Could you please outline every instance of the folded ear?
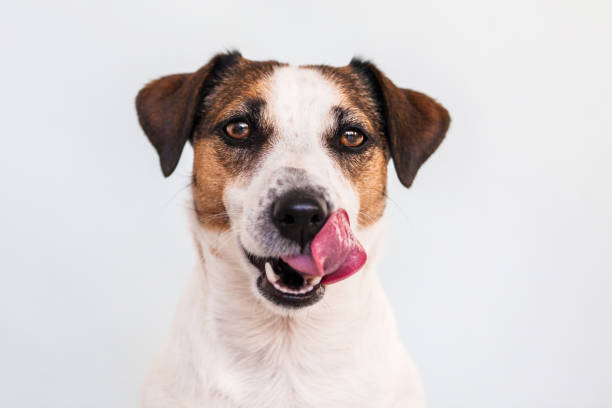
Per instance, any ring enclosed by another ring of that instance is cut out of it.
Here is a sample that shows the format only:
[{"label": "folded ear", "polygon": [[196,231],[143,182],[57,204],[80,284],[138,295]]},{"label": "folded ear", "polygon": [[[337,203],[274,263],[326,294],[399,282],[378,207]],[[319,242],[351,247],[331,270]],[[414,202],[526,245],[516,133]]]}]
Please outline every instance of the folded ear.
[{"label": "folded ear", "polygon": [[410,187],[419,168],[436,149],[442,141],[450,124],[450,117],[446,109],[433,99],[421,93],[412,90],[399,88],[372,63],[354,59],[350,63],[357,71],[366,76],[373,87],[381,106],[385,124],[385,130],[390,144],[391,152],[397,174],[403,185]]},{"label": "folded ear", "polygon": [[191,139],[193,130],[198,114],[197,110],[207,91],[211,88],[223,69],[237,62],[242,56],[237,52],[217,55],[195,73],[170,75],[153,81],[146,85],[138,94],[136,98],[136,107],[140,124],[159,156],[163,174],[167,177],[175,170],[186,142]]}]

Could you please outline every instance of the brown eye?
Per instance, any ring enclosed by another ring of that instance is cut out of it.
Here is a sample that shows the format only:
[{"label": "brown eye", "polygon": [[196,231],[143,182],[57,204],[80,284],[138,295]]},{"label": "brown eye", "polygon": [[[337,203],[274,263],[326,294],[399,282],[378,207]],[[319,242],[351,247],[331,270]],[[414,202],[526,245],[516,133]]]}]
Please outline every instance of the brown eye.
[{"label": "brown eye", "polygon": [[242,122],[233,122],[226,125],[225,130],[227,134],[231,137],[235,139],[245,139],[250,136],[251,132],[250,126],[246,122]]},{"label": "brown eye", "polygon": [[342,133],[340,141],[343,146],[350,147],[358,147],[362,145],[365,141],[365,137],[359,132],[355,130],[347,130]]}]

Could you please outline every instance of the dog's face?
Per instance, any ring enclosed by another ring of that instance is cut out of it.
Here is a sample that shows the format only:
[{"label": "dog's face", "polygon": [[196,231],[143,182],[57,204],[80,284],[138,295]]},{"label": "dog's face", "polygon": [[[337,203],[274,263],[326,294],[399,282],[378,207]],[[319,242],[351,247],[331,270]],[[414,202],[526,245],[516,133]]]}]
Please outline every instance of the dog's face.
[{"label": "dog's face", "polygon": [[347,276],[359,269],[365,258],[348,225],[359,230],[378,222],[384,211],[388,160],[393,158],[400,180],[408,187],[420,166],[442,141],[450,120],[447,111],[432,99],[420,93],[398,88],[371,63],[354,60],[346,67],[310,66],[295,67],[271,61],[253,62],[232,53],[217,56],[195,73],[164,77],[147,85],[138,95],[137,107],[141,124],[159,154],[163,172],[167,177],[176,167],[185,143],[189,140],[194,147],[193,188],[194,206],[201,228],[226,231],[234,235],[239,257],[244,257],[256,295],[280,307],[297,308],[314,304],[324,296],[325,284],[342,279],[339,269]]}]

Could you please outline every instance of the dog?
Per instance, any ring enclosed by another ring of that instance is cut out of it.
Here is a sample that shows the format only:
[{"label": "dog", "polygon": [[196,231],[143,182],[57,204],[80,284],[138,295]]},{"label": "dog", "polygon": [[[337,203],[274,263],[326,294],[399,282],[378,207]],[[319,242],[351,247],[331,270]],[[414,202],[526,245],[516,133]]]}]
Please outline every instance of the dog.
[{"label": "dog", "polygon": [[196,72],[166,76],[148,83],[137,95],[136,106],[140,124],[159,156],[162,172],[167,177],[174,171],[187,141],[194,147],[194,160],[191,184],[193,200],[192,227],[199,262],[178,308],[171,337],[151,369],[143,389],[143,407],[424,407],[424,394],[417,369],[399,339],[393,314],[374,270],[374,262],[380,249],[385,206],[388,162],[392,160],[401,184],[409,188],[420,166],[439,147],[451,122],[447,110],[432,98],[412,90],[399,88],[370,61],[355,58],[344,68],[321,65],[296,66],[274,61],[253,62],[235,51],[218,54]]}]

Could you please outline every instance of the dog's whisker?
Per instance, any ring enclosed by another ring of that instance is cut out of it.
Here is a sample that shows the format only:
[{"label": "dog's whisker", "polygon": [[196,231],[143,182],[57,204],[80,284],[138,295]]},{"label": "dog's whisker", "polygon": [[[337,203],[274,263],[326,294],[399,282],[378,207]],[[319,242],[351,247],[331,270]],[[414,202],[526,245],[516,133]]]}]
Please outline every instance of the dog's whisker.
[{"label": "dog's whisker", "polygon": [[182,187],[177,191],[168,199],[163,203],[161,207],[162,209],[166,209],[176,198],[188,188],[191,187],[191,184],[187,184]]}]

